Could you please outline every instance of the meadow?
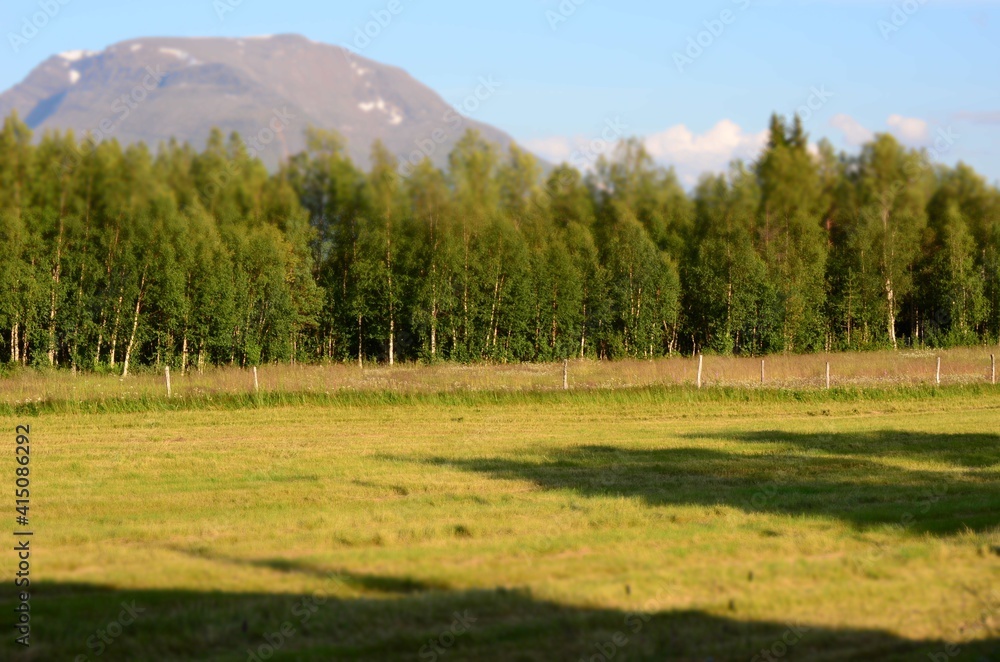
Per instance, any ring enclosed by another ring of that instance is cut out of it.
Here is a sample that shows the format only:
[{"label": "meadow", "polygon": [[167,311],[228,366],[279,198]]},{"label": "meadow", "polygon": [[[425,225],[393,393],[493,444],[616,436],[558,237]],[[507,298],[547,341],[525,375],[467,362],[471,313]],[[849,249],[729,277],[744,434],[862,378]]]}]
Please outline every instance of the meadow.
[{"label": "meadow", "polygon": [[[0,376],[0,414],[83,411],[114,412],[170,408],[252,406],[264,402],[275,404],[322,402],[354,396],[357,403],[391,401],[401,396],[477,393],[537,393],[563,389],[564,364],[558,363],[474,364],[439,363],[431,365],[409,362],[392,365],[367,364],[363,370],[354,364],[272,364],[257,367],[256,381],[251,367],[222,367],[171,375],[171,400],[167,400],[165,368],[145,367],[123,379],[117,374],[22,369]],[[943,350],[918,349],[878,352],[767,356],[762,383],[760,358],[706,355],[702,365],[702,386],[727,389],[772,391],[786,389],[807,392],[826,388],[826,364],[831,364],[831,389],[889,389],[937,384],[937,358],[941,358],[941,385],[990,384],[995,378],[992,372],[1000,348],[983,346]],[[640,388],[696,385],[698,370],[698,358],[676,356],[668,359],[607,361],[569,360],[566,385],[574,390],[626,390]]]},{"label": "meadow", "polygon": [[[935,354],[835,355],[839,382],[828,392],[820,376],[825,357],[768,358],[768,384],[759,385],[759,361],[706,357],[704,389],[692,387],[692,359],[617,364],[571,363],[571,390],[562,391],[562,366],[349,368],[261,368],[259,392],[247,388],[247,371],[218,371],[175,378],[173,398],[167,401],[159,373],[129,377],[19,373],[0,381],[0,429],[29,422],[32,431],[33,637],[31,649],[16,647],[10,632],[0,642],[0,658],[19,660],[714,660],[1000,660],[1000,389],[989,384],[989,349],[945,353],[943,385],[933,385]],[[0,610],[12,614],[13,594],[0,594]],[[12,575],[13,552],[2,563]]]}]

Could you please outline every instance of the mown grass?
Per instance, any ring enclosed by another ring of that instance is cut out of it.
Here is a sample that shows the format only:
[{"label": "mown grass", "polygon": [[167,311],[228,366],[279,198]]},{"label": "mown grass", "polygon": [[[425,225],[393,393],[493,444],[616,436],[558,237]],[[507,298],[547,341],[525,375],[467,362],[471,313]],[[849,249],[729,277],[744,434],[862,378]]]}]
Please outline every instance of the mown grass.
[{"label": "mown grass", "polygon": [[[287,622],[296,632],[283,638],[271,660],[387,659],[486,660],[747,660],[782,641],[791,626],[805,628],[781,658],[806,660],[925,660],[954,644],[962,660],[1000,659],[1000,391],[988,385],[844,387],[832,391],[659,385],[615,390],[298,393],[224,394],[217,399],[137,400],[121,410],[95,402],[67,401],[2,414],[3,429],[30,421],[33,434],[35,628],[31,650],[17,651],[10,633],[0,644],[0,658],[20,659],[246,660]],[[145,610],[97,658],[87,642],[116,618],[123,600]],[[444,638],[457,613],[476,619],[466,634]],[[10,590],[2,595],[0,609],[11,614]]]}]

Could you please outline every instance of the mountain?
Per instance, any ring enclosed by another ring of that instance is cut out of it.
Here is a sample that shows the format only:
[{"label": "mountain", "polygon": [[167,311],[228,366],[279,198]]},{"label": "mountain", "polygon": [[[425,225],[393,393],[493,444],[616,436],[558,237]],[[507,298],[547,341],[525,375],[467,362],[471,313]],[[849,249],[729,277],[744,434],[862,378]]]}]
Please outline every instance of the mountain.
[{"label": "mountain", "polygon": [[97,138],[114,137],[124,144],[142,141],[153,147],[173,137],[201,148],[213,127],[240,133],[270,168],[305,147],[304,131],[308,125],[336,130],[346,138],[348,151],[357,164],[367,166],[372,143],[379,138],[403,160],[423,148],[438,165],[444,165],[451,148],[468,128],[478,129],[486,139],[506,149],[513,139],[503,132],[460,115],[436,93],[398,68],[377,63],[340,47],[318,43],[296,34],[236,39],[218,38],[143,38],[118,43],[101,52],[73,51],[53,56],[34,69],[24,81],[0,95],[0,118],[14,110],[37,132],[53,129],[73,129],[80,136],[89,131]]}]

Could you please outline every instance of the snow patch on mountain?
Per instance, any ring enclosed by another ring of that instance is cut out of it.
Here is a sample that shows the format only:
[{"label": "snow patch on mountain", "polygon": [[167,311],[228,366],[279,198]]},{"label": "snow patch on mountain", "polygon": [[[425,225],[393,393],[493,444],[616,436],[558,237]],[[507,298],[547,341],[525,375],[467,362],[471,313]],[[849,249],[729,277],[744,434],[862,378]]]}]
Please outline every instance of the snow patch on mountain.
[{"label": "snow patch on mountain", "polygon": [[76,62],[85,58],[95,55],[96,53],[92,51],[82,50],[73,50],[60,53],[57,56],[68,62]]},{"label": "snow patch on mountain", "polygon": [[185,51],[177,49],[165,47],[158,48],[160,53],[174,57],[177,59],[184,61],[189,65],[196,65],[201,63],[198,60]]}]

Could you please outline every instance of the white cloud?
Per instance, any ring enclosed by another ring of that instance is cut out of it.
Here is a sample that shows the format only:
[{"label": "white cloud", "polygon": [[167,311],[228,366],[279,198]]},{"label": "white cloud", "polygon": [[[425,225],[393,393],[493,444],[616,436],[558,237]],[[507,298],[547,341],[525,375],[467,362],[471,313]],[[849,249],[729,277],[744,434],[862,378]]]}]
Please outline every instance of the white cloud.
[{"label": "white cloud", "polygon": [[926,121],[916,118],[907,118],[897,114],[893,114],[888,118],[887,123],[894,134],[905,142],[918,144],[926,142],[929,134],[929,127]]},{"label": "white cloud", "polygon": [[[749,162],[756,159],[767,143],[769,131],[747,132],[732,120],[724,119],[703,133],[696,133],[682,123],[646,137],[644,143],[648,151],[659,164],[674,167],[682,183],[687,186],[693,186],[702,174],[725,172],[732,161],[739,158]],[[582,136],[570,137],[555,136],[526,141],[524,146],[553,163],[567,163],[588,171],[601,153],[610,153],[613,144],[602,151],[596,148],[608,143]],[[914,145],[927,144],[930,132],[928,123],[924,120],[893,114],[887,118],[887,128],[903,142]],[[840,131],[846,144],[857,147],[874,139],[874,133],[851,116],[841,113],[833,117],[829,122],[832,127]],[[809,149],[812,154],[818,153],[817,147],[811,143]]]},{"label": "white cloud", "polygon": [[[914,146],[926,145],[929,139],[929,125],[927,121],[917,118],[911,118],[896,114],[892,114],[887,119],[886,124],[888,131],[898,138],[901,142]],[[830,119],[830,125],[842,132],[845,143],[854,146],[859,146],[870,141],[874,138],[874,133],[848,114],[839,114]]]},{"label": "white cloud", "polygon": [[647,138],[645,144],[652,156],[662,164],[675,166],[682,181],[689,185],[694,184],[700,175],[707,172],[721,172],[726,170],[733,159],[754,159],[767,142],[768,132],[748,133],[735,123],[727,119],[719,122],[705,133],[696,134],[684,125],[677,125]]},{"label": "white cloud", "polygon": [[830,125],[843,133],[845,142],[853,146],[858,146],[871,140],[874,136],[872,132],[863,126],[852,117],[846,114],[841,113],[834,116],[830,121]]},{"label": "white cloud", "polygon": [[[697,182],[699,176],[707,172],[725,172],[733,159],[754,159],[767,142],[767,132],[747,133],[738,125],[730,120],[722,120],[706,132],[697,134],[683,124],[674,126],[646,138],[644,143],[648,151],[659,164],[674,167],[683,184],[691,186]],[[599,154],[595,149],[594,144],[600,145],[601,141],[581,136],[571,137],[556,136],[526,141],[524,146],[550,161],[557,163],[567,162],[577,167],[592,166]],[[612,145],[607,150],[609,157]]]},{"label": "white cloud", "polygon": [[582,152],[586,150],[586,139],[582,137],[574,137],[555,136],[524,141],[525,147],[542,157],[554,163],[570,162],[572,155],[577,151]]}]

